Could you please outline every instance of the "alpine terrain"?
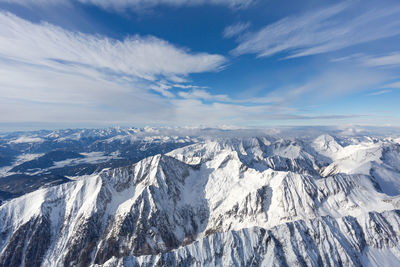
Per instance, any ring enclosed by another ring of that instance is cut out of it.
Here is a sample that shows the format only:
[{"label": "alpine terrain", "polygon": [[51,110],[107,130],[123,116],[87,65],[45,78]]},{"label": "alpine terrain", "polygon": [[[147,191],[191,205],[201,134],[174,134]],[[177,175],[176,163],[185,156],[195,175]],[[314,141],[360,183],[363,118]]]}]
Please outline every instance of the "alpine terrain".
[{"label": "alpine terrain", "polygon": [[[141,136],[138,132],[84,132],[86,137],[73,135],[75,139],[53,133],[36,133],[35,137],[3,137],[2,149],[13,149],[16,156],[3,166],[4,174],[0,181],[27,176],[51,180],[4,198],[0,208],[0,266],[273,266],[400,266],[400,139],[393,137],[329,134],[291,137],[278,134],[250,135],[159,137],[158,133],[148,134],[136,139],[131,136]],[[144,140],[153,140],[151,152],[143,148]],[[1,191],[12,192],[13,183],[9,181]],[[26,187],[33,185],[27,180],[19,186]]]}]

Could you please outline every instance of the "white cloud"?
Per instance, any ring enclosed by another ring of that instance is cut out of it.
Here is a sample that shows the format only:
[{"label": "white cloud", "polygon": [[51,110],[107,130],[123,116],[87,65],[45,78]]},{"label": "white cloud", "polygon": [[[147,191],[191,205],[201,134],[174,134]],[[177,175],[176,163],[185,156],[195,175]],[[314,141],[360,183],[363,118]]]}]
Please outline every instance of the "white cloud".
[{"label": "white cloud", "polygon": [[[143,9],[150,8],[160,5],[169,6],[188,6],[211,5],[216,5],[227,6],[231,8],[241,8],[246,7],[253,3],[256,0],[75,0],[81,3],[86,4],[94,5],[104,9],[111,10],[123,10],[128,9],[139,10]],[[7,2],[16,4],[32,6],[33,5],[46,5],[67,4],[75,2],[74,0],[0,0],[0,2]]]},{"label": "white cloud", "polygon": [[334,66],[333,68],[329,68],[324,70],[316,76],[306,80],[304,83],[296,85],[288,86],[285,88],[280,88],[269,93],[266,97],[266,99],[276,99],[272,103],[277,106],[285,105],[294,107],[298,106],[303,107],[306,105],[313,105],[317,104],[324,105],[328,103],[334,103],[342,97],[357,93],[363,92],[377,88],[381,88],[382,84],[386,83],[390,76],[386,72],[367,68],[356,68],[353,66]]},{"label": "white cloud", "polygon": [[372,96],[376,96],[385,94],[393,92],[391,91],[393,90],[389,90],[385,89],[386,90],[381,90],[374,92],[373,92],[367,95]]},{"label": "white cloud", "polygon": [[214,95],[204,90],[200,89],[194,89],[188,92],[183,92],[183,91],[178,93],[182,98],[189,99],[199,99],[206,100],[219,101],[232,102],[232,100],[226,95]]},{"label": "white cloud", "polygon": [[158,92],[162,95],[166,97],[174,97],[174,95],[169,91],[168,90],[172,88],[172,86],[167,84],[168,83],[163,82],[159,82],[158,84],[151,85],[150,88],[157,92]]},{"label": "white cloud", "polygon": [[371,67],[386,67],[384,68],[391,67],[396,67],[400,66],[400,52],[396,51],[398,52],[393,52],[389,54],[383,55],[370,55],[361,53],[357,53],[346,56],[333,59],[331,62],[343,62],[341,61],[350,62],[354,62],[364,66]]},{"label": "white cloud", "polygon": [[84,68],[78,69],[74,68],[61,70],[57,69],[17,63],[9,61],[5,62],[0,60],[0,117],[0,122],[46,122],[51,123],[80,122],[84,123],[93,122],[109,123],[113,121],[140,121],[151,119],[162,119],[171,114],[172,106],[160,96],[149,93],[146,88],[150,85],[145,81],[132,83],[131,82],[111,80],[98,73],[88,71]]},{"label": "white cloud", "polygon": [[204,86],[200,86],[185,84],[173,84],[172,87],[186,89],[205,89],[210,87]]},{"label": "white cloud", "polygon": [[400,88],[400,81],[397,81],[399,82],[395,82],[387,85],[384,87],[391,88]]},{"label": "white cloud", "polygon": [[40,5],[53,4],[51,5],[58,4],[62,4],[67,3],[68,0],[0,0],[0,2],[4,2],[9,3],[23,5]]},{"label": "white cloud", "polygon": [[219,125],[223,123],[242,125],[255,125],[266,124],[270,121],[306,121],[330,118],[333,124],[337,120],[345,120],[350,118],[336,115],[315,116],[315,114],[297,115],[298,110],[289,104],[294,98],[299,99],[325,91],[364,90],[365,84],[371,85],[379,78],[379,74],[363,73],[359,75],[343,70],[346,75],[332,75],[292,90],[277,90],[275,94],[244,99],[233,99],[229,96],[212,94],[209,89],[187,83],[188,76],[192,73],[221,70],[227,60],[223,56],[192,52],[156,38],[135,36],[121,41],[105,37],[73,32],[45,23],[35,24],[8,13],[0,13],[0,123],[22,123],[31,122],[91,125],[149,125]]},{"label": "white cloud", "polygon": [[376,57],[367,57],[364,59],[364,63],[369,66],[391,66],[400,65],[400,54],[398,51],[397,53],[393,53],[389,55],[382,56]]},{"label": "white cloud", "polygon": [[[0,12],[0,122],[19,122],[30,121],[53,122],[102,122],[111,121],[140,122],[151,121],[155,123],[164,121],[172,116],[174,107],[165,96],[174,97],[168,90],[171,84],[184,81],[186,77],[192,73],[221,70],[226,60],[223,56],[204,53],[194,53],[154,37],[142,37],[136,36],[120,41],[101,36],[73,32],[45,23],[35,24],[8,13]],[[157,90],[161,95],[153,93],[150,89]]]},{"label": "white cloud", "polygon": [[220,103],[216,102],[205,106],[199,99],[184,99],[182,100],[174,100],[173,103],[176,108],[175,111],[175,118],[182,125],[192,126],[201,125],[219,126],[223,123],[230,125],[239,125],[246,126],[286,124],[291,125],[304,125],[304,123],[309,124],[311,120],[317,124],[322,120],[327,120],[329,124],[336,124],[347,120],[351,121],[355,118],[360,118],[360,115],[325,115],[321,116],[315,115],[302,115],[290,113],[289,110],[280,109],[276,106],[264,106],[266,105],[257,106],[239,105],[227,103]]},{"label": "white cloud", "polygon": [[247,23],[239,22],[239,23],[232,25],[228,26],[224,29],[223,36],[226,38],[231,38],[235,36],[239,35],[250,27],[250,23],[248,21]]},{"label": "white cloud", "polygon": [[239,44],[232,52],[237,55],[249,53],[254,53],[261,57],[270,56],[277,53],[285,52],[289,54],[288,57],[296,57],[305,56],[328,52],[363,43],[400,34],[400,5],[377,5],[372,9],[370,8],[361,1],[347,1],[322,9],[293,17],[287,17],[269,25],[256,32],[246,34],[239,40]]},{"label": "white cloud", "polygon": [[[218,125],[223,122],[239,124],[254,123],[273,118],[293,118],[294,115],[283,115],[277,113],[289,111],[264,105],[251,106],[254,99],[233,100],[226,95],[214,95],[202,87],[186,83],[181,84],[190,73],[219,70],[226,60],[222,56],[203,53],[193,53],[153,37],[146,38],[136,37],[120,41],[114,40],[104,37],[71,32],[46,23],[34,24],[8,13],[0,13],[0,83],[0,123],[46,123],[92,125],[136,124],[173,125],[197,124]],[[210,104],[203,104],[204,100],[210,101]]]},{"label": "white cloud", "polygon": [[138,9],[160,5],[179,6],[194,6],[207,4],[214,5],[225,5],[234,8],[243,7],[247,6],[253,2],[253,0],[78,0],[83,3],[93,4],[101,7],[106,9],[110,8],[115,9],[122,9],[129,8]]},{"label": "white cloud", "polygon": [[85,34],[67,31],[63,29],[46,23],[34,24],[8,13],[0,12],[0,56],[18,61],[46,66],[79,65],[83,67],[95,69],[99,72],[106,72],[114,75],[133,76],[154,81],[159,76],[183,76],[194,73],[219,70],[226,61],[223,56],[203,53],[191,53],[182,48],[178,48],[163,40],[153,37],[132,36],[120,41],[101,36]]}]

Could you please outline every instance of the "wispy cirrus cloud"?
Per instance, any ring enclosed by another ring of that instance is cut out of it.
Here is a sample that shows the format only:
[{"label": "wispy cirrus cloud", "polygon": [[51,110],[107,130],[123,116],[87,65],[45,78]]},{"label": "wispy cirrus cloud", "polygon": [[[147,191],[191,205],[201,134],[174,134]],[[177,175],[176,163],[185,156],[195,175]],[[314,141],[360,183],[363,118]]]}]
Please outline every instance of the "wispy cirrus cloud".
[{"label": "wispy cirrus cloud", "polygon": [[217,95],[211,94],[208,92],[202,89],[192,89],[192,90],[188,92],[182,91],[178,93],[179,96],[186,99],[198,99],[215,101],[232,102],[234,101],[226,95]]},{"label": "wispy cirrus cloud", "polygon": [[106,9],[110,8],[115,9],[124,9],[128,8],[139,9],[157,6],[157,5],[180,6],[195,6],[208,4],[211,5],[220,5],[227,6],[233,8],[238,8],[245,7],[251,4],[255,0],[78,0],[83,3],[95,5]]},{"label": "wispy cirrus cloud", "polygon": [[388,88],[400,88],[400,81],[396,82],[394,82],[387,85],[385,86]]},{"label": "wispy cirrus cloud", "polygon": [[382,88],[391,76],[385,72],[367,68],[355,68],[341,65],[339,68],[337,66],[327,69],[321,72],[315,77],[310,78],[303,83],[296,85],[292,85],[285,88],[279,88],[271,92],[264,97],[267,99],[275,99],[274,104],[277,105],[302,106],[309,104],[333,102],[338,99],[350,95],[368,91],[378,88]]},{"label": "wispy cirrus cloud", "polygon": [[367,94],[370,96],[377,96],[387,94],[392,92],[392,90],[384,89],[386,90],[381,90]]},{"label": "wispy cirrus cloud", "polygon": [[163,40],[153,37],[132,36],[122,40],[116,40],[101,36],[84,34],[77,32],[71,32],[47,23],[35,24],[17,17],[10,13],[0,12],[0,19],[0,56],[6,58],[27,63],[62,67],[66,65],[83,67],[101,72],[122,76],[133,76],[149,80],[154,80],[159,76],[170,77],[185,76],[191,73],[197,73],[209,71],[216,71],[222,68],[227,59],[220,55],[201,53],[191,53],[187,49],[179,48]]},{"label": "wispy cirrus cloud", "polygon": [[341,114],[316,115],[308,114],[298,114],[291,112],[293,110],[277,106],[256,106],[238,105],[230,103],[220,103],[216,102],[205,106],[199,99],[185,99],[183,100],[174,100],[173,103],[176,108],[177,119],[184,125],[200,125],[198,124],[212,125],[216,126],[221,124],[221,122],[231,125],[274,125],[278,122],[282,125],[286,124],[293,125],[301,125],[305,123],[308,124],[315,121],[317,125],[319,120],[329,120],[327,124],[335,124],[336,123],[363,117],[363,115],[357,114],[349,114],[345,115]]},{"label": "wispy cirrus cloud", "polygon": [[252,4],[256,0],[75,0],[77,1],[71,0],[0,0],[0,2],[5,2],[14,4],[18,4],[28,6],[48,5],[67,4],[73,4],[74,2],[78,2],[84,4],[93,5],[102,8],[106,10],[116,11],[120,11],[128,9],[135,10],[139,10],[156,7],[157,6],[173,6],[177,7],[182,6],[189,6],[212,5],[226,6],[230,8],[243,8],[248,6]]},{"label": "wispy cirrus cloud", "polygon": [[358,53],[352,54],[337,58],[332,59],[331,62],[338,62],[355,63],[364,67],[375,68],[375,69],[381,67],[388,69],[389,68],[396,69],[394,68],[400,67],[400,52],[398,51],[385,54],[371,55],[363,53]]},{"label": "wispy cirrus cloud", "polygon": [[249,22],[245,23],[244,22],[240,22],[226,27],[223,32],[223,36],[226,38],[231,38],[241,34],[242,33],[250,27],[250,23]]},{"label": "wispy cirrus cloud", "polygon": [[231,53],[238,55],[252,53],[256,54],[260,57],[265,57],[284,52],[288,54],[287,58],[306,56],[318,54],[337,50],[351,46],[393,36],[400,34],[400,18],[398,15],[400,11],[400,5],[375,5],[373,9],[363,6],[364,1],[345,1],[338,4],[298,16],[286,17],[274,23],[270,24],[255,32],[249,32],[243,36],[238,40],[239,44]]},{"label": "wispy cirrus cloud", "polygon": [[366,57],[363,59],[363,63],[369,66],[396,66],[400,65],[400,52],[396,52],[387,55],[371,57]]}]

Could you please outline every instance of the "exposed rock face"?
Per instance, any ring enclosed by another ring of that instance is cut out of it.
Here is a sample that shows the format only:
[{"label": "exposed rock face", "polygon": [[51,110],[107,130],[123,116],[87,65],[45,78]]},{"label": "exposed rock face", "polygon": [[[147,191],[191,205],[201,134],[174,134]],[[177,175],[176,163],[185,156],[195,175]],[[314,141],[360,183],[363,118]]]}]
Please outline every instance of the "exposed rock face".
[{"label": "exposed rock face", "polygon": [[380,249],[387,248],[394,248],[398,243],[400,237],[398,224],[400,217],[400,211],[395,210],[381,213],[371,212],[358,220],[351,216],[346,216],[339,219],[335,219],[329,216],[325,216],[311,220],[300,220],[279,225],[267,230],[263,228],[256,227],[233,231],[217,233],[197,241],[187,246],[162,254],[138,257],[132,256],[121,258],[112,258],[103,266],[183,266],[187,265],[200,266],[213,266],[217,265],[232,266],[362,266],[367,259],[363,256],[369,247]]},{"label": "exposed rock face", "polygon": [[149,157],[132,166],[107,170],[83,179],[52,187],[42,189],[4,203],[0,208],[0,266],[171,266],[212,266],[217,265],[232,266],[357,266],[373,264],[383,257],[394,262],[400,263],[399,241],[400,237],[400,154],[399,144],[387,139],[337,142],[332,136],[322,136],[312,141],[259,138],[249,138],[207,141],[177,149],[167,154]]}]

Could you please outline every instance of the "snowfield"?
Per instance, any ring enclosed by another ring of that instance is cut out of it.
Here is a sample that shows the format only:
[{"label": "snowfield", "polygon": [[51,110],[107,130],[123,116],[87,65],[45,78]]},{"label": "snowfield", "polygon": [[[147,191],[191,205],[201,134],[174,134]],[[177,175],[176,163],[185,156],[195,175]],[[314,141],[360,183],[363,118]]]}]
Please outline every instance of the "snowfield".
[{"label": "snowfield", "polygon": [[[269,136],[252,137],[210,138],[166,153],[148,157],[131,166],[111,169],[60,185],[41,189],[6,202],[0,206],[0,266],[201,266],[395,266],[400,264],[400,145],[397,138],[363,137],[342,137],[323,135],[316,138],[285,138]],[[84,155],[95,162],[105,156],[101,152]]]}]

